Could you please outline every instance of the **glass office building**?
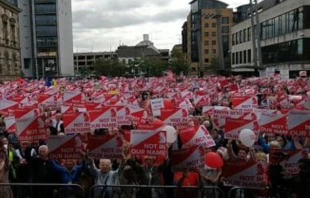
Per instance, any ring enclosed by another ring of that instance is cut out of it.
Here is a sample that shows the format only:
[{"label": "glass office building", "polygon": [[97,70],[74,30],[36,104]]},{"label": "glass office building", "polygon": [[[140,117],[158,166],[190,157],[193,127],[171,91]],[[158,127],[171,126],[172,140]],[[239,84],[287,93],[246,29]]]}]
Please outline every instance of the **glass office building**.
[{"label": "glass office building", "polygon": [[[290,74],[296,74],[300,71],[306,70],[310,73],[310,50],[308,49],[310,44],[310,1],[294,0],[285,0],[287,1],[280,2],[265,10],[261,10],[259,16],[260,20],[259,21],[260,31],[258,35],[261,41],[262,60],[263,66],[261,70],[268,68],[280,71],[282,70],[289,71]],[[232,55],[232,66],[240,71],[242,67],[252,68],[249,66],[254,66],[252,41],[250,18],[234,26],[232,36],[233,40]],[[254,26],[255,32],[258,29],[256,23]]]},{"label": "glass office building", "polygon": [[74,76],[73,51],[72,18],[71,5],[71,0],[39,0],[25,1],[19,0],[19,7],[23,10],[19,17],[21,25],[24,27],[21,31],[21,54],[23,61],[23,70],[26,77],[35,77],[58,76]]}]

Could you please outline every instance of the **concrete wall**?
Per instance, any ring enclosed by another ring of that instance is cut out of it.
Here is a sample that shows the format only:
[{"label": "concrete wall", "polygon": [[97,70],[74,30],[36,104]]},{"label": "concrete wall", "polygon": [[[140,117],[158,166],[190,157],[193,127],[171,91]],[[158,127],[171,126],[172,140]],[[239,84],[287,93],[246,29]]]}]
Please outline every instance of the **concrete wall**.
[{"label": "concrete wall", "polygon": [[[34,63],[33,54],[33,46],[32,44],[33,40],[31,32],[32,30],[31,20],[32,20],[30,9],[29,1],[25,0],[26,1],[18,1],[18,6],[22,11],[19,15],[20,31],[20,35],[21,57],[21,67],[25,77],[32,77],[33,75],[33,67],[32,67]],[[29,69],[25,69],[24,62],[25,57],[26,59],[30,59],[30,62]]]},{"label": "concrete wall", "polygon": [[60,70],[59,74],[63,76],[73,76],[74,74],[73,52],[73,40],[72,19],[72,13],[71,0],[58,0],[57,3],[57,8],[58,30],[58,34],[59,54],[57,55],[59,66],[60,66]]}]

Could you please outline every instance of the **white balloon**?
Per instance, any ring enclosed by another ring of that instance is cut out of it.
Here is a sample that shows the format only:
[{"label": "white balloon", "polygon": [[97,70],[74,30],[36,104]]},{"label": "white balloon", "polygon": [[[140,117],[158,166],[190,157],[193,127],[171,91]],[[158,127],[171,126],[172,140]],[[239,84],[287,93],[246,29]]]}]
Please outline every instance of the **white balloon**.
[{"label": "white balloon", "polygon": [[248,129],[244,129],[240,132],[239,137],[239,139],[242,143],[243,144],[248,147],[252,147],[254,144],[256,140],[256,136],[254,132],[252,130]]},{"label": "white balloon", "polygon": [[167,143],[174,143],[177,139],[177,132],[175,128],[171,126],[164,126],[162,129],[162,131],[166,131],[167,133]]}]

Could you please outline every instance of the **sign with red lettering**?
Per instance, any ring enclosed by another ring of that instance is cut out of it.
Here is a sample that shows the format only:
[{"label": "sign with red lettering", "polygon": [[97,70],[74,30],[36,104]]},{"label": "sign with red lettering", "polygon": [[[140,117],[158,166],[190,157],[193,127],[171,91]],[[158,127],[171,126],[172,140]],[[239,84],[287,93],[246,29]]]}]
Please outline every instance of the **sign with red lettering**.
[{"label": "sign with red lettering", "polygon": [[98,159],[122,159],[123,157],[122,153],[123,145],[123,137],[119,135],[115,136],[105,135],[107,136],[89,136],[88,141],[87,148],[89,151],[89,155],[91,158]]},{"label": "sign with red lettering", "polygon": [[37,108],[26,108],[22,109],[16,109],[15,113],[16,125],[16,133],[19,138],[20,141],[36,141],[47,138],[47,132],[45,127],[45,123],[43,119],[40,115],[40,110]]},{"label": "sign with red lettering", "polygon": [[83,100],[82,94],[79,90],[71,91],[66,90],[64,93],[63,98],[63,104],[68,106],[81,104],[82,102],[82,98]]},{"label": "sign with red lettering", "polygon": [[164,108],[164,100],[161,98],[156,98],[158,99],[153,99],[149,102],[151,102],[151,105],[153,116],[160,116],[161,110],[160,112],[161,108]]},{"label": "sign with red lettering", "polygon": [[251,110],[258,107],[258,100],[256,96],[235,96],[232,101],[232,104],[234,109],[238,109]]},{"label": "sign with red lettering", "polygon": [[57,97],[56,95],[44,94],[39,94],[37,99],[38,103],[43,105],[46,106],[54,106],[56,105]]},{"label": "sign with red lettering", "polygon": [[290,110],[288,114],[288,127],[289,135],[294,136],[310,137],[310,110]]},{"label": "sign with red lettering", "polygon": [[8,117],[4,117],[5,127],[6,125],[6,131],[12,133],[10,132],[15,132],[16,130],[16,120],[14,116],[10,116]]},{"label": "sign with red lettering", "polygon": [[195,170],[200,169],[205,167],[205,150],[203,146],[194,146],[196,147],[192,147],[180,150],[174,151],[171,152],[170,159],[173,171],[181,171],[190,169]]},{"label": "sign with red lettering", "polygon": [[161,109],[161,119],[164,123],[172,126],[179,125],[188,125],[188,112],[186,109],[180,108],[164,108],[166,109]]},{"label": "sign with red lettering", "polygon": [[180,135],[182,144],[182,148],[188,148],[194,146],[202,146],[205,148],[209,148],[215,146],[215,143],[208,131],[203,125],[199,126],[195,126],[186,128],[187,129],[180,130]]},{"label": "sign with red lettering", "polygon": [[97,109],[89,110],[90,122],[91,129],[96,130],[94,129],[107,128],[112,128],[117,126],[117,108],[115,107],[103,107],[99,109]]},{"label": "sign with red lettering", "polygon": [[77,133],[88,133],[91,131],[90,127],[89,116],[87,112],[69,112],[71,113],[65,112],[62,117],[63,119],[64,128],[65,132],[70,134]]},{"label": "sign with red lettering", "polygon": [[158,156],[166,156],[167,154],[167,146],[166,148],[167,140],[166,131],[152,131],[136,130],[132,130],[131,133],[130,138],[130,142],[132,146],[132,147],[131,151],[132,155],[139,155]]},{"label": "sign with red lettering", "polygon": [[66,136],[50,136],[47,141],[47,145],[49,149],[50,154],[49,156],[50,158],[59,160],[64,159],[80,159],[83,146],[82,138],[78,135],[68,135]]},{"label": "sign with red lettering", "polygon": [[259,127],[256,117],[255,113],[251,113],[241,118],[226,118],[225,130],[225,138],[237,140],[239,140],[239,133],[244,129],[248,129],[252,130],[256,133],[256,137],[258,137],[258,133]]},{"label": "sign with red lettering", "polygon": [[[296,176],[299,172],[299,167],[298,162],[299,160],[304,158],[305,159],[309,158],[309,149],[295,150],[284,150],[276,149],[270,149],[269,160],[271,164],[277,163],[276,162],[278,158],[280,161],[280,164],[283,168],[283,173],[288,177]],[[282,153],[286,156],[285,157],[279,159],[276,155],[274,155],[278,153]]]},{"label": "sign with red lettering", "polygon": [[18,107],[18,102],[13,101],[9,100],[0,100],[0,114],[4,115],[5,116],[14,115],[15,111]]},{"label": "sign with red lettering", "polygon": [[251,189],[265,189],[267,185],[266,176],[266,170],[265,172],[266,167],[265,165],[261,163],[257,163],[252,161],[253,162],[241,162],[237,163],[231,162],[225,162],[225,164],[223,168],[222,178],[225,186],[237,186],[246,188]]},{"label": "sign with red lettering", "polygon": [[271,113],[266,111],[261,113],[259,118],[258,121],[260,127],[260,131],[268,133],[286,134],[288,133],[287,126],[287,114],[277,113]]},{"label": "sign with red lettering", "polygon": [[127,125],[131,125],[131,112],[129,107],[125,106],[120,106],[116,107],[117,109],[117,114],[116,121],[118,126]]}]

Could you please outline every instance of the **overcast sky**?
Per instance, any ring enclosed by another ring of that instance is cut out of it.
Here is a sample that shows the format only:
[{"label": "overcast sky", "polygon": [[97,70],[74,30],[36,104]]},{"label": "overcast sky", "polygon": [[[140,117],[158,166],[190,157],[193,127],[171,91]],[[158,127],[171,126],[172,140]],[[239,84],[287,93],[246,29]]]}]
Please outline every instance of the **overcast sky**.
[{"label": "overcast sky", "polygon": [[[92,52],[116,50],[120,43],[127,45],[134,45],[141,41],[143,34],[149,34],[151,40],[158,49],[170,49],[176,44],[181,44],[181,28],[189,12],[190,8],[189,4],[190,0],[72,0],[73,20],[74,52],[83,52],[94,51]],[[222,1],[228,3],[230,8],[234,8],[240,5],[248,3],[250,0],[224,0]]]}]

